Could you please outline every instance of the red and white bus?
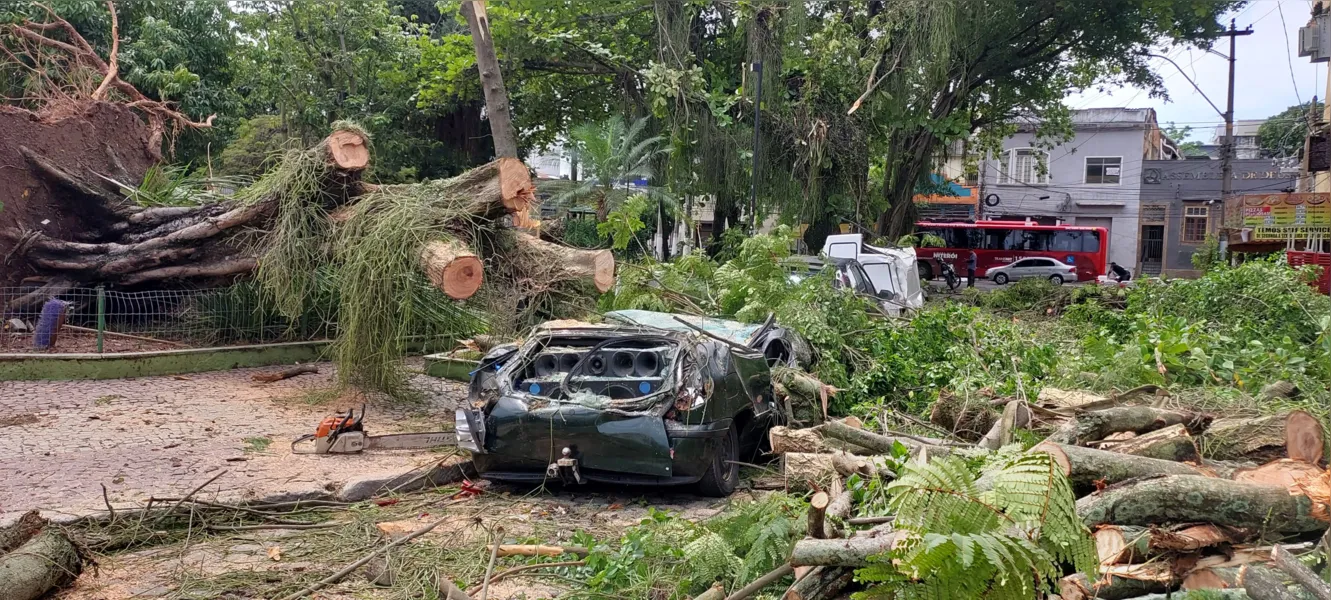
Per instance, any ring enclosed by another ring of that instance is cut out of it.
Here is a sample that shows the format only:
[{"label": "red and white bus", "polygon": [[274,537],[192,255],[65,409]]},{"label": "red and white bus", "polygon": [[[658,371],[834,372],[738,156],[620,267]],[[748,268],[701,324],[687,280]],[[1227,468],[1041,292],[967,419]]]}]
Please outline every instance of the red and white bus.
[{"label": "red and white bus", "polygon": [[[1108,230],[1100,227],[1056,226],[1037,225],[1019,221],[978,221],[974,223],[917,223],[916,232],[935,235],[944,240],[944,247],[922,247],[916,249],[918,257],[949,261],[959,275],[965,276],[967,259],[971,250],[977,254],[977,277],[984,277],[988,269],[1028,257],[1046,257],[1077,266],[1078,281],[1094,281],[1107,270]],[[921,276],[930,280],[937,274],[927,259],[920,263]]]}]

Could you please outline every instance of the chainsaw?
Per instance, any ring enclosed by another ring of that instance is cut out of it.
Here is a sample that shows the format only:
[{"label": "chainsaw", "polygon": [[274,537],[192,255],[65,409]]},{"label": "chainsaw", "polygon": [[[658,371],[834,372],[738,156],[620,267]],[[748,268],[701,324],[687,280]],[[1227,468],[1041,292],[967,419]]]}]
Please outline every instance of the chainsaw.
[{"label": "chainsaw", "polygon": [[[366,407],[362,406],[359,417],[353,409],[324,418],[319,424],[315,433],[301,436],[291,443],[292,452],[298,454],[346,454],[357,453],[366,450],[428,449],[437,447],[458,445],[455,432],[437,432],[411,433],[371,436],[366,434],[363,422]],[[313,451],[298,449],[298,445],[313,441]]]}]

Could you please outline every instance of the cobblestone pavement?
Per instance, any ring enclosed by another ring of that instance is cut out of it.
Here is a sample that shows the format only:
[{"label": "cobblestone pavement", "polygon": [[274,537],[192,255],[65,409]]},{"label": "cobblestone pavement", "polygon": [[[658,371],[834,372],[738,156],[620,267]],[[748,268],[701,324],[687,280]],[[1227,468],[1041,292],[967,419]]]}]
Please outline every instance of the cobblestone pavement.
[{"label": "cobblestone pavement", "polygon": [[179,497],[225,469],[226,473],[200,493],[198,498],[237,500],[323,489],[333,491],[351,477],[399,474],[437,461],[439,455],[423,451],[324,456],[292,455],[289,440],[313,430],[322,416],[368,401],[367,429],[373,434],[435,430],[452,422],[453,407],[465,397],[465,385],[418,375],[412,383],[425,392],[425,404],[391,408],[382,400],[347,397],[311,405],[308,392],[331,387],[335,368],[321,363],[319,373],[266,384],[252,381],[253,374],[281,370],[273,367],[173,376],[94,381],[0,382],[0,523],[34,508],[55,513],[84,514],[103,509],[102,484],[113,504],[131,504],[151,497]]}]

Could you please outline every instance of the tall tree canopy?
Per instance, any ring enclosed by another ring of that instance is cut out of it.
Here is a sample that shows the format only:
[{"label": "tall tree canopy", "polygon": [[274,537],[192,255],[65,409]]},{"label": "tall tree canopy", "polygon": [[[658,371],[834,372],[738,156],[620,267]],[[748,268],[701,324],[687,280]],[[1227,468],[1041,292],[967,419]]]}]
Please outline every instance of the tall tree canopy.
[{"label": "tall tree canopy", "polygon": [[[980,149],[996,147],[1018,113],[1039,114],[1050,136],[1069,127],[1063,97],[1092,85],[1135,84],[1163,97],[1160,77],[1150,69],[1148,51],[1177,44],[1208,45],[1220,28],[1217,17],[1244,4],[1242,0],[810,0],[510,0],[488,8],[523,153],[530,154],[566,138],[574,127],[620,115],[627,123],[650,116],[648,135],[664,135],[671,151],[654,159],[654,180],[685,202],[704,198],[716,208],[717,232],[776,212],[789,222],[810,224],[806,236],[813,244],[839,222],[858,222],[893,239],[911,228],[916,216],[912,196],[926,183],[945,144],[978,134]],[[472,46],[456,0],[187,0],[122,2],[122,37],[133,84],[180,102],[190,114],[220,113],[211,151],[217,154],[243,118],[277,117],[278,131],[309,141],[323,134],[333,120],[356,119],[374,136],[380,180],[446,175],[488,159],[491,152]],[[102,2],[57,0],[55,9],[71,13],[80,30],[103,45],[110,32]],[[20,95],[26,75],[7,67],[0,83],[11,98]],[[762,94],[759,145],[754,149],[754,113],[760,72]],[[239,132],[273,129],[271,118]]]},{"label": "tall tree canopy", "polygon": [[1310,121],[1320,120],[1324,107],[1323,103],[1317,102],[1315,107],[1305,103],[1292,106],[1269,118],[1258,128],[1258,144],[1264,156],[1275,157],[1296,157],[1301,155],[1308,132]]}]

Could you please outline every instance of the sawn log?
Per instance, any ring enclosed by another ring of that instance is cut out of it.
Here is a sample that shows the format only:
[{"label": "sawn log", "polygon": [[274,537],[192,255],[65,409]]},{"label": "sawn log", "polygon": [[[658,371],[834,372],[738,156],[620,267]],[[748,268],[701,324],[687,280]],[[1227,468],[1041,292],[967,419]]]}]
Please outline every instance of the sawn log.
[{"label": "sawn log", "polygon": [[1287,533],[1302,533],[1325,530],[1328,523],[1313,517],[1313,503],[1306,496],[1290,494],[1286,489],[1200,476],[1180,475],[1166,475],[1117,486],[1080,499],[1076,504],[1077,512],[1087,526],[1114,524],[1143,526],[1156,524],[1193,522]]}]

